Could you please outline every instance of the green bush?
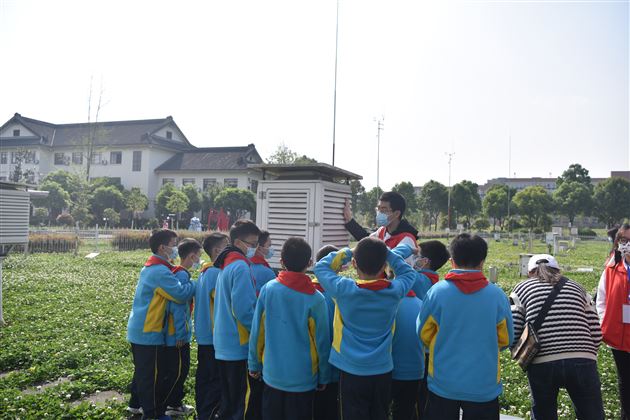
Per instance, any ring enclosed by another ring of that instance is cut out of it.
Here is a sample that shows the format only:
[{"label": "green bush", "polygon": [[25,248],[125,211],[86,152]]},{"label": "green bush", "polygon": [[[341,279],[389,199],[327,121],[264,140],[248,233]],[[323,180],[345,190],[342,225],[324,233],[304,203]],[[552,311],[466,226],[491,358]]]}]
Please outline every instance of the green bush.
[{"label": "green bush", "polygon": [[593,237],[597,236],[597,234],[593,229],[589,228],[579,228],[578,231],[578,235],[581,236],[589,236]]},{"label": "green bush", "polygon": [[[112,246],[119,251],[129,251],[139,249],[149,249],[149,239],[152,232],[148,230],[120,230],[114,234],[111,242]],[[178,230],[177,233],[180,240],[184,238],[192,238],[202,243],[208,232],[201,232],[185,230]]]},{"label": "green bush", "polygon": [[62,213],[57,216],[56,220],[57,224],[65,226],[73,226],[74,224],[74,219],[72,215],[68,213]]}]

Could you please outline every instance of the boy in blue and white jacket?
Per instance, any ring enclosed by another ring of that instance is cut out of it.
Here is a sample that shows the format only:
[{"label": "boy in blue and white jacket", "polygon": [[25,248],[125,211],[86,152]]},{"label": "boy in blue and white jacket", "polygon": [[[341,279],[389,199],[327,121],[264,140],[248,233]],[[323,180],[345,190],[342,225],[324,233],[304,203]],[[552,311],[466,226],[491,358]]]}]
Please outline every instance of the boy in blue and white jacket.
[{"label": "boy in blue and white jacket", "polygon": [[147,261],[141,271],[135,293],[127,328],[127,340],[131,343],[134,366],[134,372],[131,388],[131,397],[128,410],[134,415],[143,412],[145,417],[156,418],[165,414],[164,398],[168,392],[162,389],[164,382],[164,351],[165,337],[163,331],[167,305],[170,300],[179,303],[185,302],[195,294],[195,282],[183,285],[172,272],[173,267],[170,261],[177,259],[177,233],[167,229],[158,229],[149,238],[149,244],[153,254]]},{"label": "boy in blue and white jacket", "polygon": [[[387,419],[390,400],[391,374],[393,367],[391,351],[394,320],[399,303],[410,290],[416,278],[415,272],[400,256],[389,250],[383,241],[368,236],[360,241],[353,251],[347,248],[330,254],[318,262],[315,268],[315,275],[324,289],[336,303],[333,339],[330,362],[340,370],[340,399],[342,419]],[[340,276],[336,272],[339,267],[351,261],[357,272],[359,280]],[[386,262],[395,273],[393,281],[386,280],[384,273]],[[403,249],[410,255],[414,251],[407,245],[398,245]]]},{"label": "boy in blue and white jacket", "polygon": [[462,408],[465,418],[499,418],[499,406],[498,397],[502,391],[499,352],[508,347],[513,339],[513,327],[511,311],[507,296],[499,287],[488,282],[482,272],[483,264],[487,255],[487,244],[481,237],[461,233],[451,241],[450,250],[454,269],[445,276],[445,281],[441,281],[432,286],[425,299],[418,320],[418,333],[424,345],[429,349],[428,378],[429,395],[425,415],[426,419],[458,419]]},{"label": "boy in blue and white jacket", "polygon": [[[182,303],[169,302],[167,306],[167,321],[165,327],[165,341],[166,347],[165,352],[167,377],[166,386],[167,391],[166,398],[167,409],[166,414],[172,416],[186,415],[193,411],[193,407],[183,404],[184,392],[184,384],[190,368],[190,343],[192,336],[192,327],[191,310],[192,298],[186,302]],[[189,270],[199,268],[200,264],[201,244],[194,239],[188,238],[181,241],[177,248],[180,259],[180,266],[174,267],[173,272],[182,284],[190,283],[191,276]]]},{"label": "boy in blue and white jacket", "polygon": [[249,345],[249,356],[248,365],[251,377],[259,378],[261,374],[265,384],[263,395],[263,409],[262,414],[264,420],[310,420],[312,416],[315,389],[323,390],[330,379],[330,367],[328,361],[330,350],[330,336],[327,305],[322,294],[315,289],[305,272],[312,262],[311,248],[303,238],[290,238],[285,241],[281,253],[281,262],[285,269],[279,273],[276,279],[269,282],[262,288],[256,307]]},{"label": "boy in blue and white jacket", "polygon": [[213,418],[217,414],[221,397],[221,387],[213,342],[214,314],[216,283],[220,270],[212,265],[218,256],[228,245],[228,236],[219,232],[213,232],[204,239],[203,248],[212,261],[203,264],[199,278],[195,298],[194,321],[195,336],[198,344],[198,363],[195,381],[195,392],[196,410],[199,420],[207,420]]}]

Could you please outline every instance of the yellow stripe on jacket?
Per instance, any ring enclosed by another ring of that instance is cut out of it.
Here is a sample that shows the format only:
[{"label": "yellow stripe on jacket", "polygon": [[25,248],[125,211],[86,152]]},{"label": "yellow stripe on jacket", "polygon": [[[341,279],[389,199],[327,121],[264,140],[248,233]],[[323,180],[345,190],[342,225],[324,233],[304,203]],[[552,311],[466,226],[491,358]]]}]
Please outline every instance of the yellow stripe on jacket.
[{"label": "yellow stripe on jacket", "polygon": [[420,337],[425,346],[429,347],[429,357],[428,374],[433,377],[434,374],[434,350],[435,344],[437,340],[437,336],[439,332],[439,326],[435,319],[430,315],[424,325],[420,333]]},{"label": "yellow stripe on jacket", "polygon": [[340,348],[342,340],[343,332],[344,325],[342,316],[336,301],[334,298],[333,300],[335,303],[334,317],[333,326],[333,340],[332,347],[340,354]]},{"label": "yellow stripe on jacket", "polygon": [[257,355],[259,363],[264,363],[265,338],[265,312],[263,312],[261,316],[259,331],[257,339]]},{"label": "yellow stripe on jacket", "polygon": [[169,300],[180,303],[167,293],[161,288],[156,288],[148,308],[143,328],[143,332],[161,332],[163,328],[167,304]]},{"label": "yellow stripe on jacket", "polygon": [[312,317],[308,317],[308,324],[310,344],[310,348],[311,366],[312,374],[314,375],[318,372],[319,357],[317,352],[316,341],[316,325],[315,321]]}]

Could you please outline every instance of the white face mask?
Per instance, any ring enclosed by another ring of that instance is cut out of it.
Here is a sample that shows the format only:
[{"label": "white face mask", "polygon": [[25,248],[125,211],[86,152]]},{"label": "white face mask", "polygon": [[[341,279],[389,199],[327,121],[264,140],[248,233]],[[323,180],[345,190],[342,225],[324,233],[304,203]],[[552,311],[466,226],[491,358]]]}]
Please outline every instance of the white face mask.
[{"label": "white face mask", "polygon": [[620,242],[618,245],[618,251],[624,256],[630,255],[630,242],[622,243]]}]

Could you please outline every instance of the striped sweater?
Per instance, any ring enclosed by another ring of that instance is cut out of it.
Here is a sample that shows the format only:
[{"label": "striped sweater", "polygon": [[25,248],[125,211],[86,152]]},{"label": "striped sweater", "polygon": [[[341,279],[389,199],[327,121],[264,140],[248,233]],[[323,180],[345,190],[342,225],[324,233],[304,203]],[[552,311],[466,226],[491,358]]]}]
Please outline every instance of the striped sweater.
[{"label": "striped sweater", "polygon": [[[557,360],[572,358],[585,358],[597,360],[597,352],[602,339],[602,335],[597,313],[591,299],[582,286],[569,279],[559,293],[548,312],[540,329],[537,333],[541,347],[536,357],[531,363],[542,363]],[[520,283],[515,287],[510,297],[512,304],[515,343],[521,334],[527,321],[533,324],[545,301],[552,289],[552,285],[540,281],[536,278],[531,278]]]}]

